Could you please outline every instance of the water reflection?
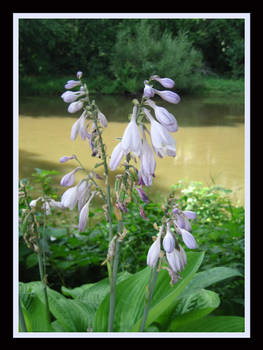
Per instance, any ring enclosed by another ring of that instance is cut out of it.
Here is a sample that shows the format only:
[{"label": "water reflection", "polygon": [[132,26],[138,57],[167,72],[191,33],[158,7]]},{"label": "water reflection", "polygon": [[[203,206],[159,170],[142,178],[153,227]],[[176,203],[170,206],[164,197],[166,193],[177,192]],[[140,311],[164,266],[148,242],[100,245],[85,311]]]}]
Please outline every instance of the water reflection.
[{"label": "water reflection", "polygon": [[[176,116],[180,128],[175,135],[177,146],[177,156],[173,158],[158,159],[156,175],[152,192],[158,197],[167,193],[172,185],[182,179],[193,181],[201,181],[207,185],[214,183],[233,189],[233,199],[244,203],[244,105],[238,101],[213,100],[196,98],[182,98],[181,104],[175,105],[168,104],[156,99],[156,103],[163,106]],[[30,176],[36,167],[46,169],[55,169],[65,173],[73,168],[74,164],[58,164],[59,158],[64,155],[78,154],[86,166],[91,169],[98,160],[90,157],[89,145],[78,138],[74,143],[69,139],[70,129],[78,114],[73,116],[67,113],[67,105],[58,97],[54,99],[40,98],[28,98],[20,102],[19,139],[20,156],[19,161],[19,171],[21,177]],[[104,133],[109,155],[116,143],[115,138],[121,136],[126,126],[127,116],[132,110],[131,98],[123,96],[96,96],[96,101],[102,111],[108,118],[110,122]],[[100,174],[103,169],[99,169]]]}]

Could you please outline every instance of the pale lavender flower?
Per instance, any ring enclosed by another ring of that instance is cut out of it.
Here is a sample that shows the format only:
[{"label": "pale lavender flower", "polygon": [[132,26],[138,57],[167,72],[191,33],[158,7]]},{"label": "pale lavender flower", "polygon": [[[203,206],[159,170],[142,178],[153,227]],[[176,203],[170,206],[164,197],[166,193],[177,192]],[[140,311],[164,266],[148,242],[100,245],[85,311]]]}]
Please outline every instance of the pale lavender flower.
[{"label": "pale lavender flower", "polygon": [[85,125],[85,122],[87,114],[85,110],[81,115],[76,121],[73,125],[71,129],[71,134],[70,139],[74,141],[77,137],[80,132],[80,134],[82,139],[85,140],[85,137],[88,137]]},{"label": "pale lavender flower", "polygon": [[66,89],[70,89],[80,85],[81,83],[78,79],[78,81],[73,80],[69,80],[66,84],[65,87]]},{"label": "pale lavender flower", "polygon": [[196,249],[197,247],[196,241],[193,235],[189,232],[184,229],[181,228],[180,230],[182,237],[183,240],[186,246],[190,249]]},{"label": "pale lavender flower", "polygon": [[121,143],[118,143],[113,150],[109,163],[109,168],[113,171],[117,168],[121,160],[125,154],[122,148]]},{"label": "pale lavender flower", "polygon": [[154,89],[153,89],[156,94],[158,94],[161,98],[170,103],[176,104],[180,102],[180,96],[174,92],[166,90],[161,91]]},{"label": "pale lavender flower", "polygon": [[64,163],[68,161],[68,160],[75,159],[75,156],[73,155],[71,156],[64,156],[59,159],[60,164],[61,163]]},{"label": "pale lavender flower", "polygon": [[79,186],[75,186],[68,189],[68,190],[63,193],[61,200],[62,205],[64,208],[68,208],[71,210],[73,210],[77,203],[78,197],[78,192],[77,187]]},{"label": "pale lavender flower", "polygon": [[153,108],[155,113],[156,118],[168,131],[172,132],[176,132],[178,129],[178,125],[176,120],[174,116],[170,113],[163,107],[157,106],[153,101],[149,100],[147,100],[146,103],[147,104]]},{"label": "pale lavender flower", "polygon": [[83,180],[78,186],[78,207],[79,213],[85,204],[90,194],[90,192],[91,184],[89,183],[85,180]]},{"label": "pale lavender flower", "polygon": [[175,241],[174,236],[170,229],[170,228],[169,224],[167,227],[167,231],[164,238],[162,243],[163,245],[164,251],[165,249],[166,253],[172,253],[175,247]]},{"label": "pale lavender flower", "polygon": [[29,205],[32,209],[33,206],[35,208],[37,204],[37,202],[42,198],[40,197],[36,198],[38,199],[31,200],[31,203],[30,201]]},{"label": "pale lavender flower", "polygon": [[67,91],[65,92],[61,95],[61,99],[62,98],[64,102],[69,103],[71,103],[75,101],[81,96],[85,94],[85,92],[83,91],[79,91],[75,92],[71,91]]},{"label": "pale lavender flower", "polygon": [[70,103],[69,107],[68,108],[68,112],[72,114],[75,113],[80,110],[83,106],[83,102],[81,101],[78,101]]},{"label": "pale lavender flower", "polygon": [[81,79],[83,74],[81,71],[78,71],[76,75],[78,79]]},{"label": "pale lavender flower", "polygon": [[89,214],[89,206],[92,199],[96,193],[97,192],[93,192],[90,197],[86,204],[83,206],[80,212],[79,219],[79,223],[78,228],[81,233],[84,230],[88,220]]},{"label": "pale lavender flower", "polygon": [[175,84],[175,83],[172,79],[168,78],[161,78],[157,75],[154,75],[149,79],[154,80],[155,80],[159,82],[163,87],[168,88],[173,88]]},{"label": "pale lavender flower", "polygon": [[106,116],[100,111],[98,113],[98,119],[101,125],[105,128],[107,127],[108,123]]},{"label": "pale lavender flower", "polygon": [[144,84],[145,84],[143,97],[144,96],[146,97],[149,98],[153,97],[155,93],[153,88],[152,88],[145,80]]},{"label": "pale lavender flower", "polygon": [[196,219],[196,213],[192,211],[183,211],[183,212],[187,217],[188,219],[192,219],[192,220]]},{"label": "pale lavender flower", "polygon": [[152,182],[152,178],[154,174],[156,167],[156,163],[153,150],[152,149],[147,141],[145,134],[143,129],[143,140],[141,149],[141,153],[139,157],[140,159],[140,176],[146,186],[151,186]]},{"label": "pale lavender flower", "polygon": [[144,108],[144,112],[151,123],[151,139],[153,147],[157,155],[162,158],[166,155],[174,157],[176,156],[176,149],[175,140],[165,127],[163,126],[153,118],[148,110]]},{"label": "pale lavender flower", "polygon": [[136,121],[137,106],[136,105],[133,107],[133,111],[131,119],[124,132],[121,142],[121,147],[125,154],[131,152],[135,153],[135,155],[139,156],[141,149],[142,145],[140,133]]},{"label": "pale lavender flower", "polygon": [[168,263],[171,268],[174,272],[181,271],[182,267],[182,265],[180,261],[180,257],[179,252],[177,249],[175,249],[170,253],[166,252],[166,255]]},{"label": "pale lavender flower", "polygon": [[160,243],[161,237],[160,233],[159,233],[156,239],[151,246],[148,251],[147,258],[147,264],[148,266],[153,267],[157,264],[159,257],[161,249],[161,245]]},{"label": "pale lavender flower", "polygon": [[81,169],[82,168],[78,167],[76,168],[62,177],[60,184],[62,186],[69,186],[73,185],[73,184],[75,180],[75,173]]}]

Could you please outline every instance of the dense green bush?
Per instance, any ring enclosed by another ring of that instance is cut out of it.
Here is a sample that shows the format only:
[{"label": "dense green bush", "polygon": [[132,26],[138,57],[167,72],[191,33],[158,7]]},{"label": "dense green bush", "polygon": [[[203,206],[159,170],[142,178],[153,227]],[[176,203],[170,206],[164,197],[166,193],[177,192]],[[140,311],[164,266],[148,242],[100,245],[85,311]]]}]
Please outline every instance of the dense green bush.
[{"label": "dense green bush", "polygon": [[155,26],[147,24],[149,23],[142,21],[136,24],[132,30],[128,27],[124,27],[118,34],[113,50],[111,69],[114,75],[123,89],[129,92],[135,92],[140,89],[141,83],[145,78],[155,74],[162,76],[168,76],[174,79],[180,91],[193,91],[201,85],[201,78],[202,56],[200,52],[194,49],[186,34],[180,32],[175,38],[168,32],[160,33]]}]

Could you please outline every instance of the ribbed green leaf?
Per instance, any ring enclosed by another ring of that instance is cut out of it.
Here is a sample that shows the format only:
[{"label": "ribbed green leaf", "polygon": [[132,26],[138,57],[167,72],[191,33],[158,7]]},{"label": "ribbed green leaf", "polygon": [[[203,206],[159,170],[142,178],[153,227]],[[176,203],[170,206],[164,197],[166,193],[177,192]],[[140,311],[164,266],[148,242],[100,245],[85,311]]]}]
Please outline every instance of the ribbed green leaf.
[{"label": "ribbed green leaf", "polygon": [[31,288],[25,284],[20,282],[19,285],[19,292],[22,309],[27,329],[27,331],[32,332],[52,332],[53,329],[49,322],[46,311],[45,304],[41,300],[37,294]]},{"label": "ribbed green leaf", "polygon": [[218,294],[212,291],[202,289],[186,297],[180,298],[179,301],[171,315],[171,318],[173,319],[168,330],[172,332],[177,330],[175,329],[180,326],[185,325],[190,322],[197,320],[207,315],[219,306],[220,300]]},{"label": "ribbed green leaf", "polygon": [[185,325],[179,326],[176,328],[176,332],[244,332],[244,318],[236,316],[207,316],[203,318],[192,322]]}]

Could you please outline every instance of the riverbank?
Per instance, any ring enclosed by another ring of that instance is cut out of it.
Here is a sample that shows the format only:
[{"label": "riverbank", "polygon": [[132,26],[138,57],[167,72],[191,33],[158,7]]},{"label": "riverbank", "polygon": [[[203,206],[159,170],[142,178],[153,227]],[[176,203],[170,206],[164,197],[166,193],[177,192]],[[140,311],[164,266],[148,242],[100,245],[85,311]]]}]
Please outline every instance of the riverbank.
[{"label": "riverbank", "polygon": [[[19,84],[19,92],[21,97],[28,96],[52,96],[62,94],[64,91],[63,87],[66,81],[71,80],[73,76],[63,77],[45,77],[27,76],[25,77],[20,77]],[[200,84],[200,88],[195,93],[196,96],[202,95],[219,96],[230,96],[244,98],[244,79],[234,79],[219,77],[204,76]],[[89,81],[89,88],[91,93],[112,94],[124,94],[125,92],[121,88],[116,81],[104,80],[101,78],[96,79],[98,80]]]}]

